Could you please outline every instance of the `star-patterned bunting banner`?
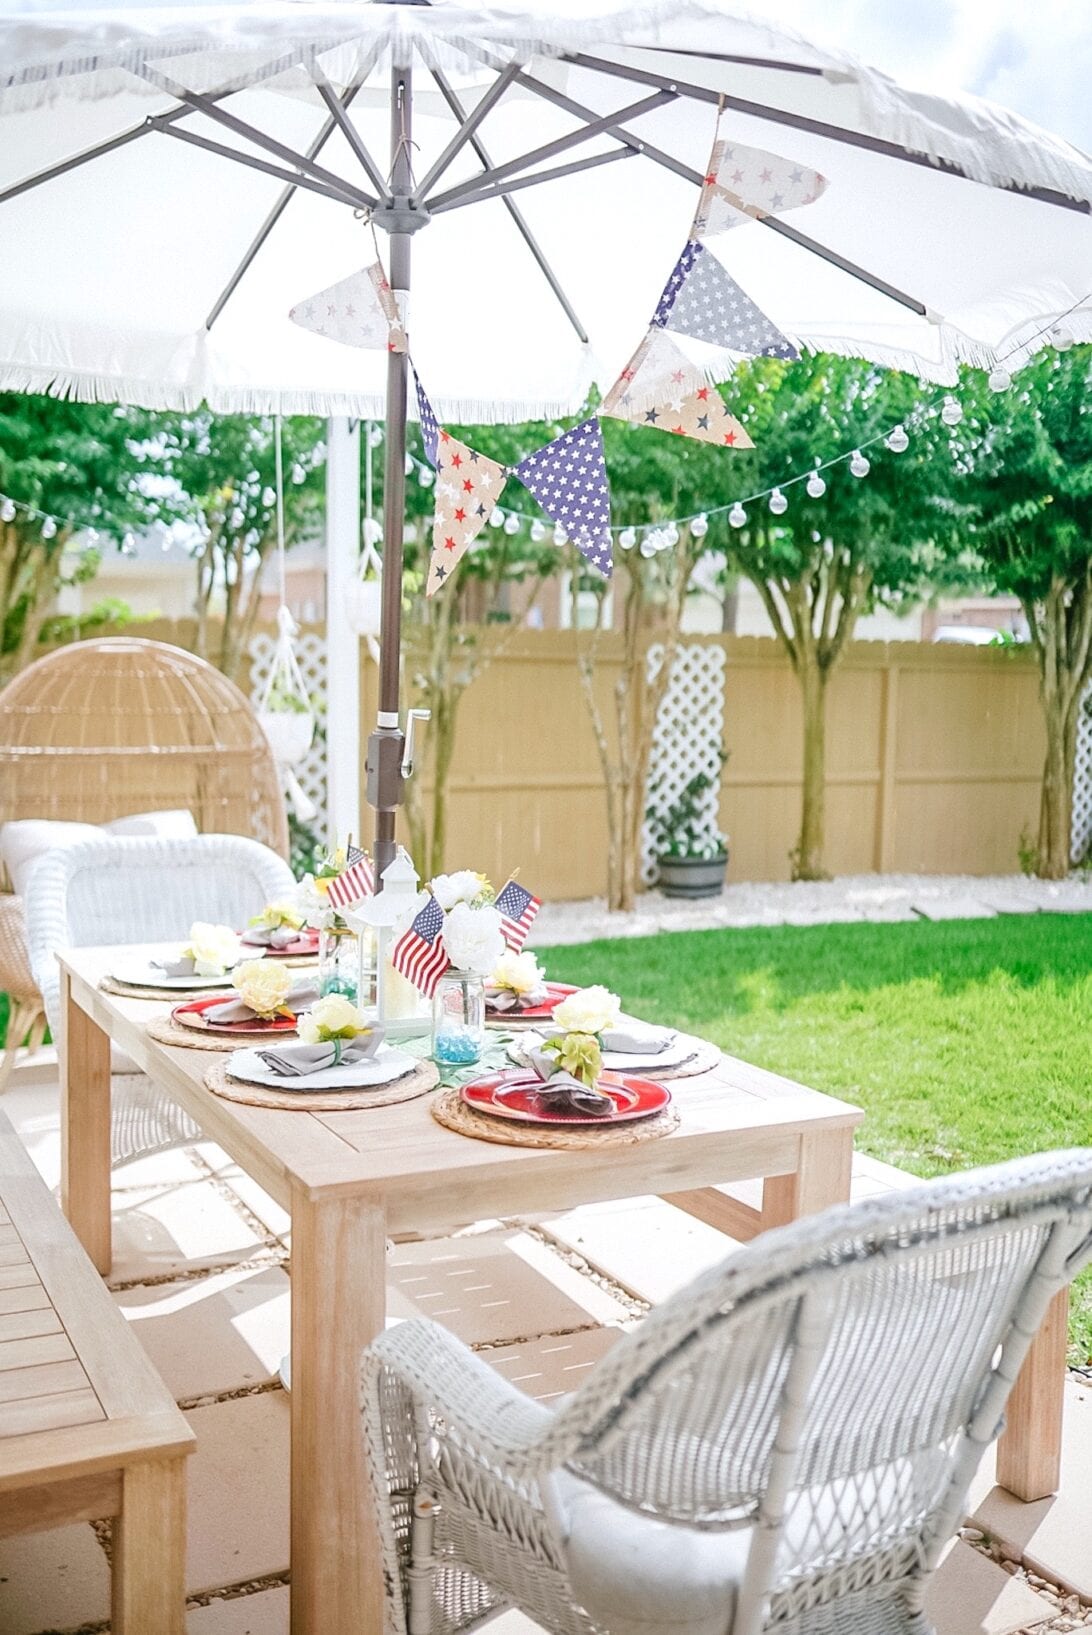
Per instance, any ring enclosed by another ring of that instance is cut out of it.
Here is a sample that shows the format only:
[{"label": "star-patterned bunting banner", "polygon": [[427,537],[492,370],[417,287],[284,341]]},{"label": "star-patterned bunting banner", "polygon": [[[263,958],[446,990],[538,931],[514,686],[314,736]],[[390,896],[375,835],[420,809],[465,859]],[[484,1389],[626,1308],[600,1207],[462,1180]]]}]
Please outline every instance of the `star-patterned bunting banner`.
[{"label": "star-patterned bunting banner", "polygon": [[653,322],[659,326],[747,356],[769,356],[790,359],[798,357],[798,351],[734,281],[714,255],[696,240],[688,241],[658,302]]},{"label": "star-patterned bunting banner", "polygon": [[419,419],[426,458],[433,467],[437,467],[437,449],[439,434],[439,427],[435,414],[415,368],[413,372],[418,408]]},{"label": "star-patterned bunting banner", "polygon": [[474,450],[441,429],[437,439],[437,457],[436,508],[434,517],[432,551],[426,586],[426,596],[431,596],[439,590],[488,520],[504,487],[507,475],[505,467]]},{"label": "star-patterned bunting banner", "polygon": [[767,215],[773,215],[814,202],[827,187],[826,178],[816,171],[764,150],[718,139],[714,144],[691,234],[694,238],[705,238]]},{"label": "star-patterned bunting banner", "polygon": [[692,364],[664,331],[653,328],[603,402],[603,412],[638,425],[646,425],[720,446],[751,448],[753,443],[743,426],[731,413],[714,385],[710,384],[696,365]]},{"label": "star-patterned bunting banner", "polygon": [[396,301],[381,265],[378,261],[290,308],[289,318],[304,328],[335,341],[354,347],[406,352],[406,337],[401,325]]},{"label": "star-patterned bunting banner", "polygon": [[597,417],[591,417],[522,460],[514,471],[552,520],[561,526],[586,560],[607,578],[612,572],[610,493],[604,455],[601,426]]}]

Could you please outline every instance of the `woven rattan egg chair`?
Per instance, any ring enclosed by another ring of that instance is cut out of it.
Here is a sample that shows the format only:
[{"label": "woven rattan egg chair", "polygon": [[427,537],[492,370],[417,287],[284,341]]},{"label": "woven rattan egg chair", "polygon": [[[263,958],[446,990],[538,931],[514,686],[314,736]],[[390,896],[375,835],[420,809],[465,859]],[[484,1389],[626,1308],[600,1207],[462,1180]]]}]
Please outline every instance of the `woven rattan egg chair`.
[{"label": "woven rattan egg chair", "polygon": [[[58,649],[21,672],[0,693],[0,821],[35,819],[101,824],[132,814],[171,810],[189,810],[200,832],[243,835],[258,840],[283,857],[288,855],[287,818],[276,763],[252,706],[238,687],[205,661],[179,648],[148,640],[125,637],[83,641]],[[0,938],[0,991],[12,995],[13,1022],[0,1070],[1,1089],[22,1033],[30,1026],[32,1039],[42,1014],[40,998],[26,990],[25,958],[4,958],[9,939]],[[21,905],[8,897],[4,905],[13,935],[21,923]]]}]

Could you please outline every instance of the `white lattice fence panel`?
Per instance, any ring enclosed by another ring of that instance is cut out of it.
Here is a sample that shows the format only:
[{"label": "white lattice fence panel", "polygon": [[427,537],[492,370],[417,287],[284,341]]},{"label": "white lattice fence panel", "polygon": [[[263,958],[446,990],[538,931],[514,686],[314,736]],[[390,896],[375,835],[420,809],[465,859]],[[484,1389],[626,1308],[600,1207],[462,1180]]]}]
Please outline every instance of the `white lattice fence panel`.
[{"label": "white lattice fence panel", "polygon": [[[318,836],[325,837],[327,814],[327,759],[326,736],[327,686],[327,651],[325,637],[309,631],[299,637],[296,645],[297,657],[316,720],[315,733],[311,748],[302,763],[293,769],[302,788],[317,808],[317,814],[307,825]],[[249,644],[251,700],[257,703],[267,680],[275,646],[275,636],[263,632],[256,635]]]},{"label": "white lattice fence panel", "polygon": [[1080,710],[1074,780],[1071,837],[1071,858],[1073,862],[1081,861],[1092,852],[1092,682],[1083,695]]},{"label": "white lattice fence panel", "polygon": [[[719,833],[718,811],[725,700],[726,653],[719,645],[694,643],[677,649],[668,689],[662,701],[654,732],[646,808],[661,818],[668,812],[692,778],[704,771],[712,780],[712,786],[703,796],[699,804],[711,838]],[[642,875],[647,884],[656,879],[653,828],[646,818],[642,843]],[[649,680],[654,679],[663,661],[664,648],[659,644],[650,647],[647,659]]]}]

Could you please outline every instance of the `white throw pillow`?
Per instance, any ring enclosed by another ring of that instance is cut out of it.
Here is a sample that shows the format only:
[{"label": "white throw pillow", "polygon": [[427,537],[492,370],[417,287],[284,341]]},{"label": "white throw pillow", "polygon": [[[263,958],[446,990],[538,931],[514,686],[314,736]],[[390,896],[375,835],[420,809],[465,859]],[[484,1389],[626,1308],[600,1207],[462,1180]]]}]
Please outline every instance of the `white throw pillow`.
[{"label": "white throw pillow", "polygon": [[10,820],[0,828],[0,864],[16,895],[24,896],[29,871],[40,857],[53,849],[71,846],[86,840],[101,838],[103,834],[155,836],[172,839],[192,838],[198,831],[192,814],[184,809],[140,814],[123,817],[103,826],[77,822],[39,819]]},{"label": "white throw pillow", "polygon": [[103,825],[106,832],[122,836],[152,836],[171,839],[187,839],[196,837],[198,830],[193,816],[187,809],[148,812],[120,818]]}]

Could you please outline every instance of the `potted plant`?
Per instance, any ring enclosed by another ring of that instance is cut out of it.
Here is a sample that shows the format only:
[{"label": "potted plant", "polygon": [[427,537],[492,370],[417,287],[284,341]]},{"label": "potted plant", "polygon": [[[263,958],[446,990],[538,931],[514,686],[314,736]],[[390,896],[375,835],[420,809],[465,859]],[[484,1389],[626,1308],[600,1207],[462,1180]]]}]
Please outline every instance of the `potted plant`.
[{"label": "potted plant", "polygon": [[[655,848],[659,887],[666,896],[680,898],[698,898],[719,895],[724,885],[728,860],[728,838],[717,827],[719,779],[704,770],[693,775],[669,805],[654,803],[647,812]],[[722,750],[720,757],[722,766],[727,757]]]}]

